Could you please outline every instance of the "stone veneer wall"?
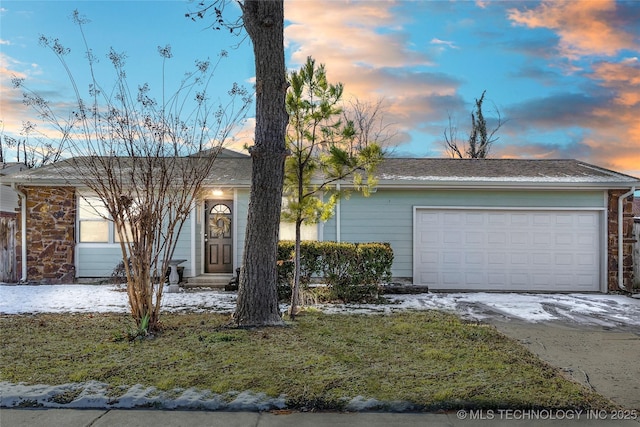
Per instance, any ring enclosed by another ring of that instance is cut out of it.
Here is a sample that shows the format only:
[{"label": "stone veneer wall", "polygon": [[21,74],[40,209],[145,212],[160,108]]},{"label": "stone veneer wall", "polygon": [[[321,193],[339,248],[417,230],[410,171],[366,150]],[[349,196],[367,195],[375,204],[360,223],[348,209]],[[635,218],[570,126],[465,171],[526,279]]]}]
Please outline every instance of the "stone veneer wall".
[{"label": "stone veneer wall", "polygon": [[[620,290],[618,283],[618,263],[620,258],[618,252],[618,198],[629,190],[610,190],[608,196],[608,281],[609,291],[615,291]],[[634,222],[632,210],[634,197],[633,195],[623,201],[623,252],[622,256],[623,266],[623,286],[626,290],[631,291],[633,286],[633,268],[633,247],[635,240],[633,234],[633,224]]]},{"label": "stone veneer wall", "polygon": [[[27,253],[27,278],[28,282],[51,283],[71,283],[75,281],[75,270],[74,259],[76,206],[75,189],[67,187],[24,187],[20,190],[27,195],[27,218],[26,231]],[[16,240],[17,244],[17,271],[22,272],[21,224],[20,211],[18,211]]]}]

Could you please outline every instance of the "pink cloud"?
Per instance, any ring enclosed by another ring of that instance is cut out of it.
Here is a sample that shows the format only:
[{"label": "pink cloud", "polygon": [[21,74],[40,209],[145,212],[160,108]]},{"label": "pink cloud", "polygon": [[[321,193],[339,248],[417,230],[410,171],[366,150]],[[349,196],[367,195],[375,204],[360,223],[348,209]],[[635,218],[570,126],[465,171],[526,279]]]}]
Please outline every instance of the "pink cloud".
[{"label": "pink cloud", "polygon": [[616,24],[616,18],[617,6],[614,0],[583,1],[563,0],[544,0],[538,7],[522,11],[518,9],[509,9],[508,16],[514,24],[526,26],[530,28],[547,28],[556,32],[560,38],[559,47],[562,54],[571,59],[587,55],[600,55],[613,56],[621,50],[635,48],[634,36],[626,32]]},{"label": "pink cloud", "polygon": [[393,11],[396,1],[341,1],[313,2],[289,0],[285,2],[285,18],[289,24],[285,30],[285,44],[292,50],[290,67],[295,68],[306,61],[307,56],[312,56],[319,64],[325,64],[329,81],[345,84],[345,100],[355,98],[371,101],[384,98],[386,106],[385,115],[400,128],[400,132],[414,128],[424,121],[424,112],[434,110],[429,101],[429,97],[455,96],[459,82],[453,78],[429,71],[434,65],[430,57],[410,44],[408,34],[403,30],[404,18]]}]

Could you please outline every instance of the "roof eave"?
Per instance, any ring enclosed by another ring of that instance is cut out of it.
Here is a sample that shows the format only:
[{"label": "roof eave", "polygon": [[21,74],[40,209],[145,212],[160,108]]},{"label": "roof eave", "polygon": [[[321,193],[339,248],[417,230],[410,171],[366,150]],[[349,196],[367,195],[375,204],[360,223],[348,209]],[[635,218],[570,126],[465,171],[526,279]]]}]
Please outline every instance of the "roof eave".
[{"label": "roof eave", "polygon": [[380,180],[377,185],[378,188],[433,189],[442,189],[446,188],[451,189],[475,188],[490,189],[565,189],[598,190],[628,189],[634,186],[640,188],[640,181],[608,182],[552,182],[530,181],[471,181],[457,180],[453,181],[447,180],[430,181],[426,180]]}]

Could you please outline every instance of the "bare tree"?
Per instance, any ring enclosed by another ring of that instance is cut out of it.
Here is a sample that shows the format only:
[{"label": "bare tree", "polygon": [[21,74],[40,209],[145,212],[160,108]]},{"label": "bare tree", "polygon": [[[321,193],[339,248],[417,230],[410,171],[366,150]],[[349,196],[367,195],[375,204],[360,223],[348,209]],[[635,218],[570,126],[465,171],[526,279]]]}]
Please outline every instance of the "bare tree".
[{"label": "bare tree", "polygon": [[364,101],[354,97],[343,109],[343,119],[345,123],[350,123],[354,130],[354,134],[351,141],[350,150],[357,151],[367,147],[373,143],[387,149],[389,145],[398,132],[394,125],[385,119],[384,110],[384,99],[381,98],[375,101]]},{"label": "bare tree", "polygon": [[284,165],[287,154],[285,139],[288,116],[285,106],[285,98],[288,85],[284,57],[284,0],[246,0],[239,2],[242,12],[241,21],[227,22],[222,18],[227,0],[218,0],[206,5],[206,0],[198,3],[199,10],[186,15],[193,19],[206,17],[209,12],[214,14],[214,23],[210,26],[215,29],[226,28],[232,32],[237,31],[243,26],[252,42],[254,52],[256,85],[256,124],[254,145],[249,149],[252,160],[252,178],[244,252],[240,277],[236,311],[234,315],[235,322],[240,326],[283,325],[279,311],[277,293],[277,250],[284,175]]},{"label": "bare tree", "polygon": [[[96,213],[113,222],[124,261],[128,295],[132,315],[140,328],[151,331],[158,328],[164,279],[181,230],[202,190],[204,182],[212,168],[217,153],[235,124],[242,119],[250,100],[248,93],[236,84],[230,89],[228,104],[211,109],[207,102],[207,89],[213,82],[212,77],[215,66],[208,61],[197,62],[195,71],[187,75],[173,94],[165,97],[164,82],[161,103],[152,98],[149,84],[139,85],[137,91],[130,90],[125,71],[125,55],[112,50],[107,54],[116,74],[114,87],[105,90],[95,78],[94,66],[96,59],[86,42],[82,26],[88,21],[74,10],[73,19],[80,29],[85,46],[91,83],[88,96],[84,98],[64,57],[70,52],[57,39],[41,38],[41,43],[52,51],[61,62],[74,89],[75,107],[67,119],[60,119],[58,111],[36,93],[27,89],[20,79],[13,82],[24,89],[25,102],[30,105],[59,132],[61,141],[73,157],[53,165],[74,184],[88,188],[87,203]],[[164,62],[172,57],[170,46],[157,48]],[[194,105],[193,110],[183,111],[188,104]],[[202,149],[209,149],[206,155],[200,153]]]},{"label": "bare tree", "polygon": [[460,142],[457,133],[457,128],[453,123],[450,115],[448,128],[444,132],[444,143],[446,151],[451,158],[487,158],[492,146],[499,138],[496,134],[504,123],[499,110],[495,109],[497,117],[496,123],[492,129],[487,130],[487,123],[482,110],[482,105],[484,101],[486,90],[484,90],[480,98],[475,100],[475,105],[474,109],[471,113],[471,131],[468,137],[466,144]]},{"label": "bare tree", "polygon": [[63,151],[63,147],[48,140],[46,136],[37,132],[37,124],[30,121],[23,121],[22,128],[20,132],[21,137],[16,137],[4,134],[4,127],[0,133],[0,162],[10,162],[9,152],[14,153],[15,162],[21,163],[30,168],[40,167],[57,161],[61,158]]}]

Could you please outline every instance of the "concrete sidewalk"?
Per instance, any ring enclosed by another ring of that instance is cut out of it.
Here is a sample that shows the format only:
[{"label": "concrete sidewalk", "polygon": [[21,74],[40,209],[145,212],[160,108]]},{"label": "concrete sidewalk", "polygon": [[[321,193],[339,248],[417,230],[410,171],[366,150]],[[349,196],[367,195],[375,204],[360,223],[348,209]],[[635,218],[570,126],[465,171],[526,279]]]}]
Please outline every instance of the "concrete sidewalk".
[{"label": "concrete sidewalk", "polygon": [[441,414],[351,413],[304,413],[283,411],[277,413],[187,411],[137,410],[82,410],[60,409],[12,409],[0,408],[0,427],[179,427],[324,427],[394,427],[455,426],[495,426],[499,427],[514,426],[621,426],[638,427],[640,423],[637,419],[640,415],[630,411],[615,413],[594,412],[566,410],[497,410],[481,412],[473,411],[456,411]]}]

